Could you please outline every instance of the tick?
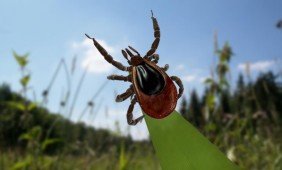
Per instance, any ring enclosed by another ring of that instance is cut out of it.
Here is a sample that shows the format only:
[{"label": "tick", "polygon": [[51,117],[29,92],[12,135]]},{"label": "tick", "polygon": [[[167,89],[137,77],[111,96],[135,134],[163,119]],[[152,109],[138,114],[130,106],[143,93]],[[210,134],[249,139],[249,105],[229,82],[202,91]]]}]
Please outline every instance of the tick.
[{"label": "tick", "polygon": [[[132,83],[130,86],[124,93],[116,96],[116,102],[121,102],[131,97],[131,102],[128,109],[127,114],[127,121],[129,125],[135,125],[143,119],[144,115],[137,118],[138,119],[133,119],[133,113],[134,105],[138,102],[144,112],[151,117],[158,119],[163,118],[167,116],[175,109],[178,99],[182,96],[184,89],[183,85],[179,77],[173,76],[169,77],[166,73],[169,67],[168,63],[163,67],[159,67],[157,64],[159,59],[159,55],[155,53],[158,47],[160,40],[160,29],[157,20],[153,15],[153,11],[152,14],[151,20],[152,18],[154,33],[154,40],[149,51],[148,51],[144,57],[142,57],[137,50],[130,46],[121,51],[130,66],[125,66],[119,62],[114,60],[112,56],[93,38],[86,34],[85,34],[88,38],[93,40],[94,45],[107,62],[108,62],[120,70],[129,72],[129,76],[117,75],[111,75],[107,77],[110,80],[118,80]],[[173,82],[173,81],[179,86],[178,95],[177,92],[176,87]]]}]

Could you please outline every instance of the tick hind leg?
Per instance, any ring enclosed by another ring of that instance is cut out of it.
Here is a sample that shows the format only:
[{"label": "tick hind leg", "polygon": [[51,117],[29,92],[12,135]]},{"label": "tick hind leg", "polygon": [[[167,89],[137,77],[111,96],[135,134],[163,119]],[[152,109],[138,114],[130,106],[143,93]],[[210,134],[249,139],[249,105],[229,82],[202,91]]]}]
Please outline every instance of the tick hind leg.
[{"label": "tick hind leg", "polygon": [[118,80],[127,82],[131,82],[131,76],[130,75],[128,76],[116,75],[114,74],[109,76],[108,75],[107,79],[112,80]]},{"label": "tick hind leg", "polygon": [[110,63],[117,68],[123,71],[129,71],[129,67],[127,67],[123,65],[119,62],[115,61],[111,55],[109,54],[108,53],[95,39],[86,34],[85,35],[90,39],[92,39],[95,46],[103,57],[104,57],[105,60]]},{"label": "tick hind leg", "polygon": [[147,57],[152,55],[153,54],[154,54],[158,47],[160,40],[160,28],[158,24],[157,19],[153,16],[153,12],[151,10],[152,16],[152,18],[151,16],[153,22],[154,34],[155,39],[151,46],[151,48],[144,57],[147,58]]},{"label": "tick hind leg", "polygon": [[181,79],[176,76],[171,76],[171,78],[174,82],[175,80],[175,82],[179,87],[178,97],[179,99],[182,95],[184,90],[183,84],[181,80]]},{"label": "tick hind leg", "polygon": [[127,121],[129,125],[135,125],[139,122],[144,118],[144,115],[141,116],[136,119],[133,119],[133,114],[132,114],[134,107],[135,103],[136,105],[137,99],[135,95],[134,97],[131,101],[131,103],[128,109],[127,114]]},{"label": "tick hind leg", "polygon": [[127,89],[126,92],[123,93],[119,95],[117,95],[116,100],[116,102],[122,102],[127,99],[134,94],[133,86],[131,84],[130,88]]}]

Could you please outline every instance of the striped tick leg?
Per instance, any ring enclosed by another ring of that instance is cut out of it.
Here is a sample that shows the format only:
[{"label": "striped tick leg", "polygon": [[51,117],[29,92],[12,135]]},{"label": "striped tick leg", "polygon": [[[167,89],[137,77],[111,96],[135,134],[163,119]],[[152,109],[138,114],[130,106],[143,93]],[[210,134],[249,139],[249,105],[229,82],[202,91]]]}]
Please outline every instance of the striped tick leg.
[{"label": "striped tick leg", "polygon": [[175,80],[175,82],[179,87],[178,98],[180,98],[182,96],[184,89],[181,79],[176,76],[171,76],[171,78],[174,82]]},{"label": "striped tick leg", "polygon": [[160,40],[160,28],[158,24],[157,19],[153,16],[153,12],[151,10],[152,16],[152,18],[151,16],[153,22],[154,34],[155,39],[152,44],[151,47],[151,48],[144,57],[145,58],[146,58],[152,55],[153,54],[154,54],[158,47]]},{"label": "striped tick leg", "polygon": [[135,125],[139,122],[144,118],[144,115],[137,118],[138,119],[133,119],[133,114],[132,114],[134,107],[135,103],[136,105],[137,99],[135,95],[134,97],[131,101],[131,103],[128,109],[127,114],[127,121],[129,125]]},{"label": "striped tick leg", "polygon": [[127,99],[134,94],[133,85],[131,85],[130,88],[129,88],[123,93],[119,95],[117,95],[116,100],[116,102],[122,102]]},{"label": "striped tick leg", "polygon": [[114,74],[109,76],[108,75],[107,79],[112,80],[118,80],[127,82],[131,82],[131,76],[130,75],[128,76],[116,75]]},{"label": "striped tick leg", "polygon": [[111,55],[109,54],[108,53],[95,39],[86,34],[85,35],[90,39],[92,39],[94,44],[97,49],[107,62],[108,62],[117,68],[123,71],[129,71],[129,68],[131,67],[127,67],[123,65],[119,62],[115,61]]}]

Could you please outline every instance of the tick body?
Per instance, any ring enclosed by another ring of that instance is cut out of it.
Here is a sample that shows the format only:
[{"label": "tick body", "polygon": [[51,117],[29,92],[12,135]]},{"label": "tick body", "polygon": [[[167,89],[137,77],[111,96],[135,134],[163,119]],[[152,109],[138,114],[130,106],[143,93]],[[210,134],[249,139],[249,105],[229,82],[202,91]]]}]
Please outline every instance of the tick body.
[{"label": "tick body", "polygon": [[145,60],[143,64],[135,67],[133,67],[132,74],[132,81],[135,93],[138,101],[143,111],[150,116],[158,119],[163,118],[167,116],[175,109],[178,97],[177,96],[177,91],[175,86],[172,80],[165,72],[165,71],[160,68],[152,62]]},{"label": "tick body", "polygon": [[[117,102],[121,102],[129,98],[132,99],[128,109],[127,114],[127,121],[129,125],[135,125],[142,120],[143,116],[138,117],[137,119],[133,119],[132,113],[134,108],[134,105],[138,102],[144,112],[151,117],[158,119],[164,118],[170,114],[175,108],[178,100],[181,96],[184,90],[183,85],[181,81],[178,77],[174,76],[169,77],[166,73],[169,67],[167,64],[163,67],[159,67],[157,64],[159,59],[159,55],[155,53],[159,44],[160,38],[160,29],[158,23],[152,12],[152,17],[154,31],[154,35],[155,39],[151,46],[151,49],[147,52],[145,56],[141,57],[137,50],[136,50],[130,46],[121,51],[130,66],[124,66],[119,62],[114,60],[112,56],[93,38],[92,38],[86,34],[87,37],[93,40],[94,45],[98,50],[104,58],[107,61],[120,70],[129,72],[129,76],[116,75],[112,75],[108,76],[108,79],[113,80],[118,80],[132,83],[131,84],[130,87],[123,93],[117,96],[116,99]],[[179,87],[178,93],[174,84],[173,80]]]}]

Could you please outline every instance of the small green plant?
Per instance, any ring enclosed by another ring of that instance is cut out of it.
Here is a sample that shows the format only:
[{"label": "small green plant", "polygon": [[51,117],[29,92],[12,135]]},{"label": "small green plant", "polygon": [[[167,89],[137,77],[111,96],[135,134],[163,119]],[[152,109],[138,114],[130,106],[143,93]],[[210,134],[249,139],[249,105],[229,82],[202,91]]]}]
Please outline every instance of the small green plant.
[{"label": "small green plant", "polygon": [[[24,98],[27,98],[27,93],[29,89],[30,89],[29,84],[31,78],[31,74],[28,70],[27,68],[28,60],[29,53],[23,54],[25,55],[20,55],[15,52],[13,52],[14,57],[16,60],[19,66],[21,71],[21,75],[20,82],[22,89],[21,88],[21,93],[22,93]],[[22,103],[21,102],[17,102],[9,101],[8,104],[20,110],[21,111],[23,111],[22,119],[22,123],[26,125],[28,124],[31,118],[30,114],[29,114],[31,110],[33,110],[36,106],[37,105],[33,102],[28,102],[26,101]]]},{"label": "small green plant", "polygon": [[42,128],[39,126],[35,126],[26,133],[22,134],[19,139],[19,140],[26,141],[27,143],[27,150],[29,154],[26,157],[26,158],[14,164],[12,169],[25,169],[32,166],[36,169],[50,169],[50,166],[54,163],[55,159],[48,159],[44,156],[44,152],[47,148],[49,146],[57,143],[62,142],[61,139],[46,139],[42,142]]}]

